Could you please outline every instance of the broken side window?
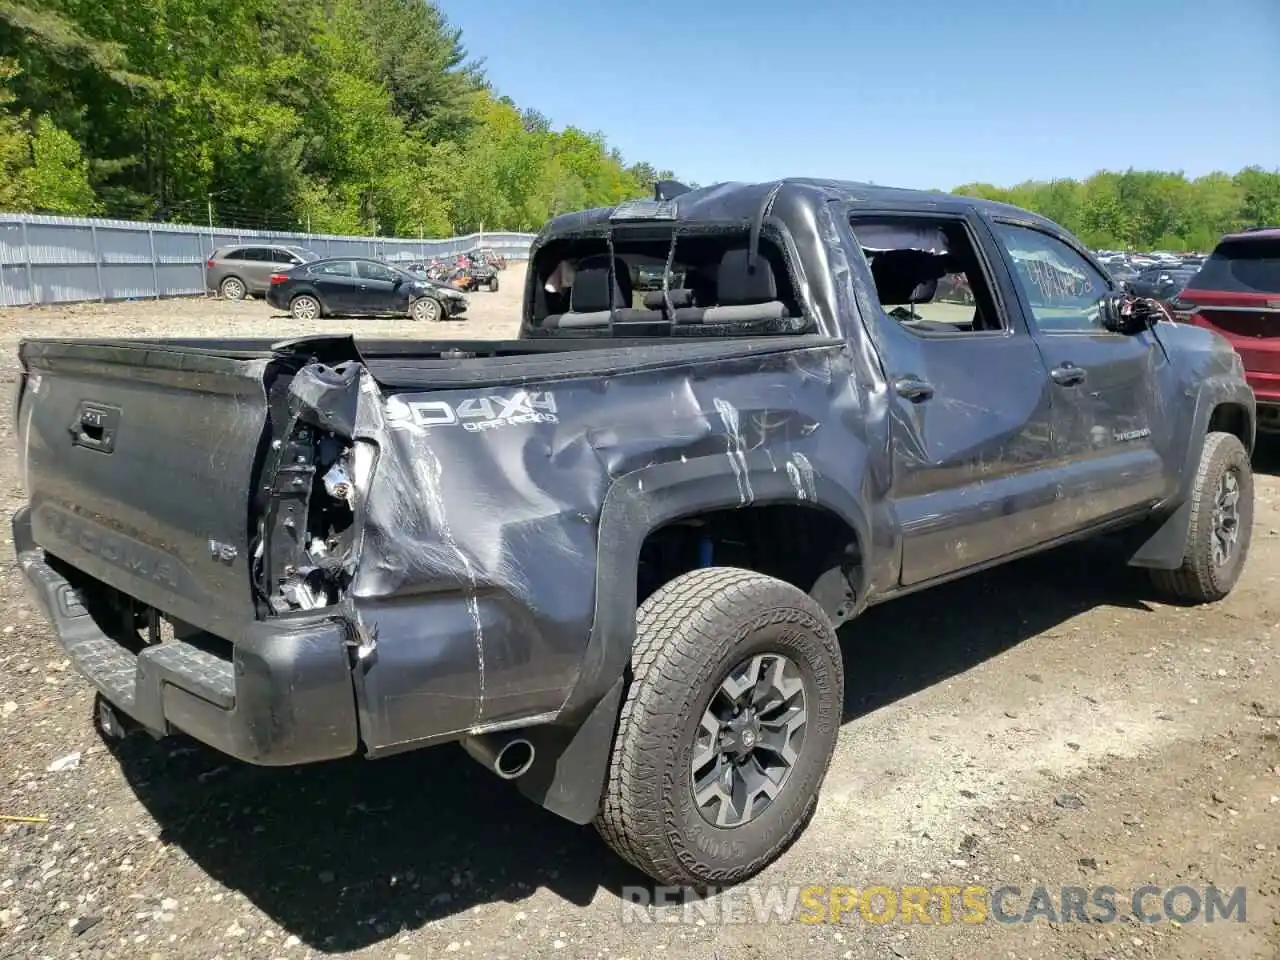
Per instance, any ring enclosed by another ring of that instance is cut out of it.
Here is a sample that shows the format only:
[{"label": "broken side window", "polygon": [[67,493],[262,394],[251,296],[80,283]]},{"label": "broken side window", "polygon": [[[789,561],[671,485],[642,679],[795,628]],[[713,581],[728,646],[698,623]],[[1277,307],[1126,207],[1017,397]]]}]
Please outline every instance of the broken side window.
[{"label": "broken side window", "polygon": [[886,314],[917,335],[968,335],[1003,331],[1005,326],[967,230],[961,221],[910,216],[900,217],[853,218],[851,226],[869,266],[880,303]]}]

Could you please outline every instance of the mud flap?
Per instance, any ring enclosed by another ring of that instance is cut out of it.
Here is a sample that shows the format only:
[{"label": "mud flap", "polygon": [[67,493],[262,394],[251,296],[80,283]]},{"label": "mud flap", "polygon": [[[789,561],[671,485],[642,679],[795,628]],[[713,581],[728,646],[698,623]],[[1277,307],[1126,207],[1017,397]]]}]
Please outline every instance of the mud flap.
[{"label": "mud flap", "polygon": [[576,728],[550,726],[530,729],[524,734],[536,749],[535,765],[516,782],[522,794],[549,811],[577,824],[589,824],[598,814],[626,679],[620,676]]},{"label": "mud flap", "polygon": [[1170,570],[1177,569],[1182,565],[1186,549],[1186,543],[1191,517],[1191,501],[1187,497],[1176,510],[1158,523],[1154,530],[1137,549],[1128,562],[1129,566]]}]

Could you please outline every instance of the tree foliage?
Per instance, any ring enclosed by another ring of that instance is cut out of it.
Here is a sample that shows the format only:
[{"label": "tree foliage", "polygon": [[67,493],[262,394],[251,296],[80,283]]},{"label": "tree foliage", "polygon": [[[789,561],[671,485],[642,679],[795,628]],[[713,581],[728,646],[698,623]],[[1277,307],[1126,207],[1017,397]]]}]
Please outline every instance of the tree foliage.
[{"label": "tree foliage", "polygon": [[1067,227],[1093,248],[1147,250],[1210,250],[1223,234],[1249,226],[1280,226],[1280,172],[1250,166],[1232,176],[1221,171],[1190,180],[1181,173],[1130,170],[1123,172],[1101,171],[1084,180],[1028,181],[1006,189],[983,183],[965,184],[952,192],[1000,201],[1037,212]]},{"label": "tree foliage", "polygon": [[571,128],[557,130],[535,108],[522,109],[490,88],[481,64],[467,55],[460,33],[429,0],[30,0],[0,0],[0,48],[13,59],[0,63],[0,208],[205,222],[325,232],[441,235],[478,229],[534,229],[555,212],[647,195],[656,172],[648,163],[626,166],[598,134]]},{"label": "tree foliage", "polygon": [[[552,214],[648,194],[652,181],[673,176],[644,162],[627,165],[599,134],[572,128],[557,130],[535,106],[522,107],[491,89],[481,64],[468,55],[459,32],[430,0],[0,0],[0,167],[0,208],[162,219],[330,232],[441,235],[478,229],[534,229]],[[968,183],[956,192],[992,197],[1045,213],[1096,246],[1207,249],[1220,234],[1243,225],[1280,223],[1280,172],[1250,168],[1189,180],[1179,173],[1103,171],[1083,181],[1027,182],[1010,188]]]}]

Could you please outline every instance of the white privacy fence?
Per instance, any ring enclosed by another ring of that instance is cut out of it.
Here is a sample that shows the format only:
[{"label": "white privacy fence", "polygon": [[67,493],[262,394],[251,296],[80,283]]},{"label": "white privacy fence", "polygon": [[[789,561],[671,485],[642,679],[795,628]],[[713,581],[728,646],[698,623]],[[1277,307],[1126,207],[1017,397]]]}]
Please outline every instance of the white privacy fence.
[{"label": "white privacy fence", "polygon": [[210,251],[222,245],[244,242],[301,245],[323,256],[354,256],[382,258],[392,262],[408,262],[488,247],[513,260],[527,257],[533,234],[499,232],[440,239],[335,236],[98,219],[0,213],[0,306],[103,300],[141,299],[201,294],[205,292],[205,263]]}]

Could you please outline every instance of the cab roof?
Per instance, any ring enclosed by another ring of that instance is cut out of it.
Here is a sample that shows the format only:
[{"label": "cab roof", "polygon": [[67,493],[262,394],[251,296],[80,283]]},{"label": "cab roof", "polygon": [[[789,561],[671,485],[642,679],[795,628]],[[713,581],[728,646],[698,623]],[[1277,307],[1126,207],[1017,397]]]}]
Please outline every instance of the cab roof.
[{"label": "cab roof", "polygon": [[625,215],[623,208],[638,207],[637,219],[648,219],[643,209],[662,214],[652,218],[682,225],[709,222],[751,224],[759,215],[763,204],[785,197],[789,209],[811,209],[830,203],[865,204],[869,207],[890,206],[903,212],[938,213],[961,213],[972,210],[1040,225],[1061,233],[1063,228],[1034,213],[1015,206],[984,199],[941,192],[892,187],[858,182],[811,178],[789,178],[758,183],[726,182],[692,190],[667,201],[635,201],[617,206],[594,208],[560,215],[549,220],[539,233],[539,241],[594,230]]}]

